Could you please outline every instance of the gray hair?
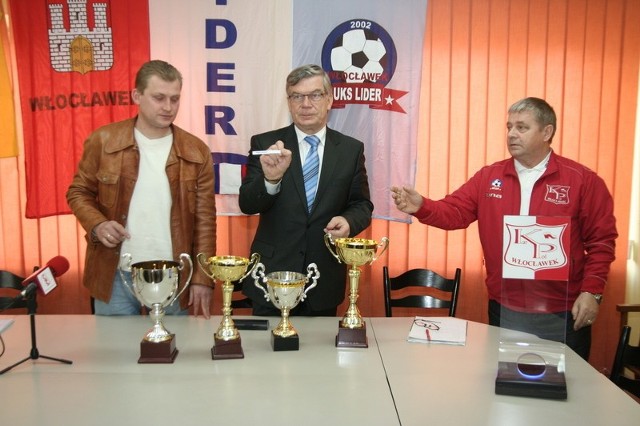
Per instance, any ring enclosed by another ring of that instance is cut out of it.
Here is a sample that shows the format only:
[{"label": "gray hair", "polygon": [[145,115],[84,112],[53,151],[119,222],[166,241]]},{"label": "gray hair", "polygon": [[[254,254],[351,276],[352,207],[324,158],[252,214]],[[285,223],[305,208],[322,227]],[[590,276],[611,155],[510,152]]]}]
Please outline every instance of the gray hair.
[{"label": "gray hair", "polygon": [[323,81],[323,87],[326,94],[332,96],[332,87],[330,79],[328,75],[320,66],[313,64],[306,64],[308,65],[303,65],[291,71],[287,77],[286,84],[286,90],[289,95],[289,88],[298,84],[301,80],[317,76],[321,76]]},{"label": "gray hair", "polygon": [[529,97],[520,100],[511,105],[508,111],[509,114],[514,113],[518,113],[527,111],[532,112],[541,129],[551,124],[553,127],[553,131],[551,135],[550,143],[556,131],[556,115],[552,107],[543,99],[533,97]]}]

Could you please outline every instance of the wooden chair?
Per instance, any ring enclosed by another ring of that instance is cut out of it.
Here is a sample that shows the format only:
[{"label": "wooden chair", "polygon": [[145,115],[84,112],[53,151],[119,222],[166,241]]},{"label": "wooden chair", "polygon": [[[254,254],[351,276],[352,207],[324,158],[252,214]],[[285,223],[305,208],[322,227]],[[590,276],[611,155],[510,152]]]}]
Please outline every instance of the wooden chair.
[{"label": "wooden chair", "polygon": [[[392,317],[392,307],[439,309],[448,309],[448,316],[454,317],[456,312],[458,294],[461,278],[461,269],[457,267],[454,278],[446,278],[428,269],[411,269],[395,277],[389,277],[388,266],[383,266],[383,280],[385,307],[385,313],[387,317]],[[404,295],[408,291],[415,294]]]},{"label": "wooden chair", "polygon": [[625,325],[622,329],[614,360],[613,366],[611,371],[610,378],[618,387],[635,396],[636,399],[640,401],[640,346],[633,346],[629,344],[629,340],[631,332],[631,327]]},{"label": "wooden chair", "polygon": [[640,304],[617,304],[616,309],[620,314],[620,326],[621,330],[626,325],[628,325],[628,317],[629,313],[640,312]]}]

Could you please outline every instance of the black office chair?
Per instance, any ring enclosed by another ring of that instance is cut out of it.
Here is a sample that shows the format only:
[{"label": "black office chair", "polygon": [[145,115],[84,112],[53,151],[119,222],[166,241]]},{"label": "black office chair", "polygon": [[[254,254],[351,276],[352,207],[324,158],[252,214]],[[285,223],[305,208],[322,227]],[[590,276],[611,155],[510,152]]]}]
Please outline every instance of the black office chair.
[{"label": "black office chair", "polygon": [[[625,325],[622,329],[611,373],[610,378],[617,386],[640,399],[640,346],[631,346],[629,342],[631,331],[631,327]],[[628,372],[626,375],[625,370]]]},{"label": "black office chair", "polygon": [[[384,265],[383,270],[384,298],[385,302],[385,313],[387,317],[392,317],[392,307],[439,309],[448,309],[449,316],[454,317],[456,312],[458,295],[461,278],[461,269],[457,267],[454,278],[446,278],[428,269],[411,269],[396,277],[389,277],[388,267]],[[408,288],[414,293],[421,293],[403,296],[406,292],[401,290]],[[397,297],[391,298],[396,293]]]},{"label": "black office chair", "polygon": [[20,292],[24,290],[24,286],[23,284],[24,278],[7,271],[2,270],[0,273],[0,289],[8,289],[8,291],[4,291],[1,293],[7,295],[0,297],[0,311],[3,311],[7,309],[25,309],[28,307],[27,303],[28,303],[27,299],[19,296]]}]

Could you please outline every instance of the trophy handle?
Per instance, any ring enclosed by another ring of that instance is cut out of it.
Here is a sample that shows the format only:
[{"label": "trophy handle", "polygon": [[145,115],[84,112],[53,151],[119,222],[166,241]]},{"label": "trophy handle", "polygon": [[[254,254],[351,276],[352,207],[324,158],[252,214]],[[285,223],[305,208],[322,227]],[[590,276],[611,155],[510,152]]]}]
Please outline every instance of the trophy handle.
[{"label": "trophy handle", "polygon": [[[137,298],[136,294],[133,289],[133,284],[128,282],[120,267],[118,267],[118,272],[124,285],[127,289],[133,296]],[[132,257],[131,253],[126,253],[121,256],[121,257],[126,260],[126,262],[127,270],[131,271]]]},{"label": "trophy handle", "polygon": [[264,272],[265,268],[262,263],[257,263],[252,270],[251,275],[254,280],[254,285],[263,291],[265,299],[268,301],[270,301],[269,295],[267,291],[264,286],[260,285],[259,282],[261,281],[266,284],[266,278]]},{"label": "trophy handle", "polygon": [[180,266],[177,267],[180,272],[184,267],[184,260],[187,260],[190,267],[189,274],[184,286],[180,291],[175,297],[171,304],[180,298],[181,294],[185,291],[190,284],[193,273],[193,263],[189,254],[185,253],[180,253]]},{"label": "trophy handle", "polygon": [[203,253],[198,253],[196,257],[198,264],[203,272],[213,280],[215,281],[215,279],[214,275],[210,272],[210,268],[208,268],[210,262],[208,262],[207,256]]},{"label": "trophy handle", "polygon": [[313,288],[317,285],[317,281],[320,276],[320,274],[316,264],[314,263],[310,263],[307,268],[308,273],[307,274],[307,283],[311,278],[312,284],[306,287],[300,299],[300,301],[304,300],[307,296],[307,292]]},{"label": "trophy handle", "polygon": [[250,257],[250,261],[248,266],[247,268],[247,272],[237,281],[241,281],[243,280],[252,273],[254,269],[258,266],[260,259],[260,254],[258,253],[253,253]]},{"label": "trophy handle", "polygon": [[388,247],[389,240],[387,237],[383,237],[378,245],[378,248],[379,252],[374,253],[373,257],[370,262],[371,263],[374,261],[385,252]]},{"label": "trophy handle", "polygon": [[332,236],[330,233],[326,233],[324,237],[326,247],[327,247],[332,255],[337,259],[339,263],[343,263],[342,262],[340,258],[334,249],[335,245],[333,241]]}]

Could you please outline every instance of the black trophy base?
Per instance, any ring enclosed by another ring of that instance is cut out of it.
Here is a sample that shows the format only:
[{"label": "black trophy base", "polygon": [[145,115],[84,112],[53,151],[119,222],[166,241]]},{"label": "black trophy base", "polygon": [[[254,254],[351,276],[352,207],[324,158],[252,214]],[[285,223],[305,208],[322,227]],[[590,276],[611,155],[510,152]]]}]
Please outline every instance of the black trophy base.
[{"label": "black trophy base", "polygon": [[277,336],[272,331],[271,336],[271,344],[273,351],[295,351],[299,350],[299,336],[296,334],[292,336],[286,337]]},{"label": "black trophy base", "polygon": [[151,342],[144,340],[141,341],[140,348],[141,355],[137,363],[173,363],[179,352],[176,348],[175,335],[171,333],[171,337],[169,340],[162,342]]},{"label": "black trophy base", "polygon": [[339,321],[339,330],[335,340],[335,346],[338,347],[367,348],[368,348],[368,343],[366,333],[366,323],[364,322],[362,328],[350,328],[341,326]]},{"label": "black trophy base", "polygon": [[241,344],[241,338],[239,337],[236,339],[226,341],[218,338],[214,336],[214,345],[211,350],[212,358],[213,360],[234,359],[240,359],[244,358],[244,353]]},{"label": "black trophy base", "polygon": [[560,400],[567,400],[567,391],[565,377],[564,373],[560,372],[554,367],[545,367],[543,372],[534,376],[530,376],[521,372],[522,368],[519,369],[517,363],[509,362],[499,362],[499,367],[495,384],[495,393],[499,395],[506,395],[538,398]]}]

